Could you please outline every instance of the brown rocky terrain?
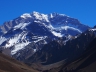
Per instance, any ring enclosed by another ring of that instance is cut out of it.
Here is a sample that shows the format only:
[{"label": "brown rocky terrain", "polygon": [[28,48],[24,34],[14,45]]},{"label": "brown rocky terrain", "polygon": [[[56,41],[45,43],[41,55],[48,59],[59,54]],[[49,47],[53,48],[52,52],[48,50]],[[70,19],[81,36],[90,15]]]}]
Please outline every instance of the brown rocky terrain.
[{"label": "brown rocky terrain", "polygon": [[35,70],[24,64],[23,63],[16,60],[12,58],[1,53],[0,54],[0,72],[39,72]]}]

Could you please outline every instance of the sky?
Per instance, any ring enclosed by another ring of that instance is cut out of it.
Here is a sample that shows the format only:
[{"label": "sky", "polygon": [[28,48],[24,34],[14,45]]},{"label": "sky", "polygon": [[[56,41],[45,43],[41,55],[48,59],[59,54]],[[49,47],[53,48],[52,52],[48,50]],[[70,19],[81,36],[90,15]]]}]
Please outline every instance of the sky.
[{"label": "sky", "polygon": [[55,12],[68,15],[69,16],[77,19],[83,24],[93,27],[95,24],[96,26],[96,0],[0,0],[0,25],[1,25],[5,22],[16,18],[20,16],[24,13],[30,13],[34,11],[36,11],[42,13],[47,14]]}]

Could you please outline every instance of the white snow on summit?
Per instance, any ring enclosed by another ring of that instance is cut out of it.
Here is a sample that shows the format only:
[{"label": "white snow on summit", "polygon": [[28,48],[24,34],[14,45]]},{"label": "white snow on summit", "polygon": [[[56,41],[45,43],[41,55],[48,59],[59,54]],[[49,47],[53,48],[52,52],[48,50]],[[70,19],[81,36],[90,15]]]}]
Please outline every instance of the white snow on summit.
[{"label": "white snow on summit", "polygon": [[29,17],[29,18],[32,17],[29,13],[25,13],[22,15],[20,16],[25,19]]},{"label": "white snow on summit", "polygon": [[48,15],[46,14],[41,14],[37,12],[36,13],[34,10],[33,15],[35,18],[35,19],[42,20],[46,20],[44,21],[49,22],[48,17]]},{"label": "white snow on summit", "polygon": [[54,17],[51,12],[50,17],[53,18]]}]

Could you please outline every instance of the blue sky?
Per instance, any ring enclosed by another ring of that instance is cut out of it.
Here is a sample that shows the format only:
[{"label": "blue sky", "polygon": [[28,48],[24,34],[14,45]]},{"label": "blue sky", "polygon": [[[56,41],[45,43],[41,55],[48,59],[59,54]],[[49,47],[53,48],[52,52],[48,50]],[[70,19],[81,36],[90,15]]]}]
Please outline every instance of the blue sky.
[{"label": "blue sky", "polygon": [[7,21],[11,20],[23,14],[24,13],[30,13],[34,11],[36,11],[42,13],[48,14],[54,12],[65,14],[71,17],[79,19],[80,22],[84,24],[88,25],[92,27],[92,26],[96,25],[96,0],[0,0],[0,22],[1,26],[5,21]]}]

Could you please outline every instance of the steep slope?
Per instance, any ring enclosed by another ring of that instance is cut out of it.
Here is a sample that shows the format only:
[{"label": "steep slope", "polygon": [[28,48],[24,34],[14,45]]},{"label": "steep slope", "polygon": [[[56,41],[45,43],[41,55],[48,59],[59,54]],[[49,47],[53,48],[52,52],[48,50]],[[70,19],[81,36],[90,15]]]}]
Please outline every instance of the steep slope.
[{"label": "steep slope", "polygon": [[[39,66],[39,70],[40,68],[45,70],[46,66],[47,64],[47,66],[53,64],[53,66],[50,68],[54,68],[54,62],[55,63],[60,62],[61,65],[62,61],[63,61],[64,65],[65,64],[77,58],[83,54],[86,49],[86,48],[91,41],[96,37],[95,34],[95,32],[93,31],[90,31],[90,30],[83,33],[76,38],[73,37],[73,39],[68,41],[68,42],[65,43],[61,41],[53,41],[45,45],[42,50],[38,51],[32,56],[25,61],[27,64],[33,67],[37,65],[37,67],[34,68],[38,68]],[[55,64],[56,65],[58,66],[58,64]],[[45,67],[45,68],[43,67],[44,65]]]},{"label": "steep slope", "polygon": [[0,72],[39,72],[33,69],[18,61],[7,56],[1,53],[0,54]]},{"label": "steep slope", "polygon": [[[66,66],[63,67],[63,65],[60,71],[58,72],[96,72],[96,43],[95,45],[96,41],[96,37],[88,46],[88,47],[85,53],[80,57],[74,61],[70,63]],[[51,70],[51,72],[52,72],[52,71]]]},{"label": "steep slope", "polygon": [[14,53],[13,57],[20,61],[23,61],[33,55],[36,51],[41,50],[44,45],[47,44],[45,41],[49,42],[47,43],[51,42],[51,39],[50,38],[46,38],[45,40],[46,41],[42,40],[36,43],[33,42],[26,46],[25,45],[25,49],[21,50],[19,50],[15,55]]}]

